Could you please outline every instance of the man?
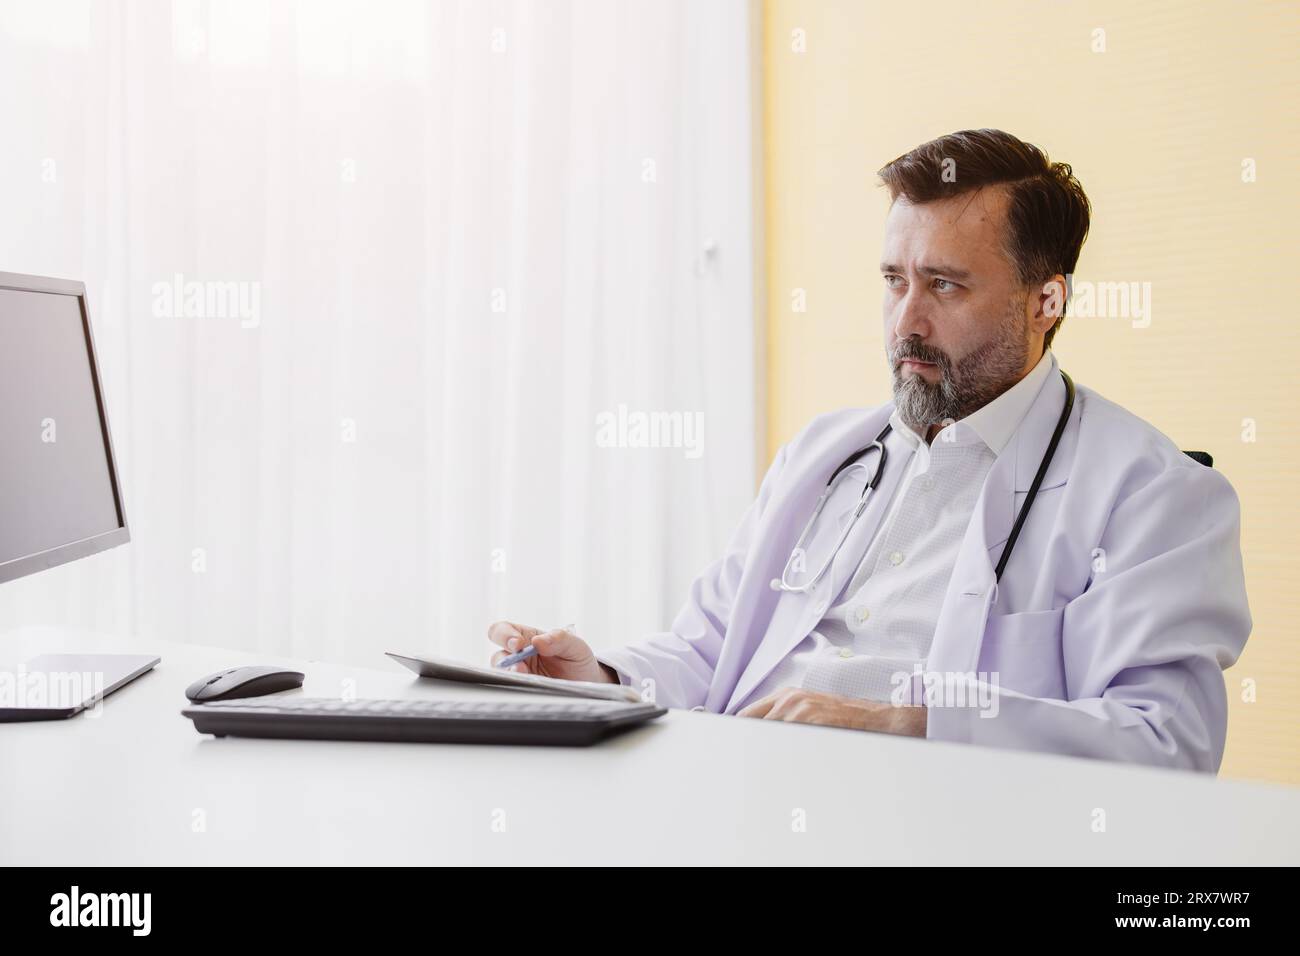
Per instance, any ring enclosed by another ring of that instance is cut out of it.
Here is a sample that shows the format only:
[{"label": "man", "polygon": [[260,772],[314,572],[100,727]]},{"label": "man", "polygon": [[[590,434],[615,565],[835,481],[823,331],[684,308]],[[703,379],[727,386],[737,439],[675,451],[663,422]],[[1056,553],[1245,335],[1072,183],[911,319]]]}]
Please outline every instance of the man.
[{"label": "man", "polygon": [[[881,263],[886,354],[893,372],[894,402],[880,408],[844,410],[820,416],[780,450],[724,555],[700,575],[671,630],[632,646],[597,654],[575,635],[498,622],[488,631],[501,656],[533,643],[539,654],[517,668],[567,679],[620,682],[645,689],[667,706],[1218,772],[1226,734],[1225,670],[1238,658],[1251,629],[1239,544],[1239,505],[1225,477],[1186,456],[1161,432],[1082,385],[1071,405],[1050,344],[1064,317],[1069,285],[1089,226],[1090,205],[1071,169],[1005,132],[979,129],[944,136],[895,159],[879,172],[891,198]],[[885,462],[858,518],[854,511],[881,456],[869,451],[837,483],[802,548],[799,537],[834,471],[884,429]],[[1060,434],[1022,528],[1012,531],[1059,426]],[[996,568],[1011,540],[1015,544],[999,579]]]}]

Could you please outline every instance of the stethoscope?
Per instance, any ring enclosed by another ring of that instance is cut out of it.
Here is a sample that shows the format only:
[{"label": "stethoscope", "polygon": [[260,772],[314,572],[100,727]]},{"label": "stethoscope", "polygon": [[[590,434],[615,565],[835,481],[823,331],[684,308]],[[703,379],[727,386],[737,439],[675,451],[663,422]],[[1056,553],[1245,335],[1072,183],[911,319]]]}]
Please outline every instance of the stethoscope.
[{"label": "stethoscope", "polygon": [[[888,422],[875,439],[846,458],[832,474],[782,571],[781,578],[770,581],[772,590],[806,594],[827,572],[869,502],[870,494],[879,483],[888,457],[884,441],[892,429]],[[868,478],[850,520],[846,521],[834,548],[814,576],[804,584],[792,585],[787,581],[792,565],[803,552],[813,527],[841,477],[861,468]],[[1017,515],[995,571],[995,580],[999,581],[1055,452],[1071,413],[1075,395],[1074,385],[1069,375],[1060,370],[1066,389],[1066,399],[1055,429],[1020,511]],[[874,471],[860,459],[872,452],[876,453]]]}]

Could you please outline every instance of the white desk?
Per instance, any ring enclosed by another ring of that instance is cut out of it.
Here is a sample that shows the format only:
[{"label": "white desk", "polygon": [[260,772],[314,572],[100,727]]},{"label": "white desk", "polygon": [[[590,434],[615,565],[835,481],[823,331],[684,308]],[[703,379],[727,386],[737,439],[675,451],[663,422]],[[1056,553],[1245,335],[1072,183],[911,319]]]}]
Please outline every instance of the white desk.
[{"label": "white desk", "polygon": [[[285,663],[308,674],[302,694],[337,697],[351,678],[360,697],[492,696],[506,692],[424,682],[384,659],[372,670],[277,660],[237,651],[28,628],[0,634],[0,668],[9,669],[42,652],[159,653],[161,665],[106,700],[99,718],[0,725],[0,864],[407,864],[676,863],[895,864],[1300,864],[1300,790],[1076,759],[1016,753],[840,730],[676,711],[626,735],[583,749],[238,739],[199,735],[181,714],[186,686],[204,674],[238,664]],[[1106,833],[1092,832],[1094,807],[1106,812]],[[806,833],[791,828],[796,809],[806,813]],[[195,832],[196,810],[207,827]]]}]

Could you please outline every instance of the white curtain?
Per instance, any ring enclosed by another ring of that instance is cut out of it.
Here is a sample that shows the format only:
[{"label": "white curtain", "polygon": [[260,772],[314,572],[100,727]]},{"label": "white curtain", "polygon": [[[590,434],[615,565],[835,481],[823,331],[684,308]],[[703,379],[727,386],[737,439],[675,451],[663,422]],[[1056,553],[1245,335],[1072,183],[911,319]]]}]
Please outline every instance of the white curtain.
[{"label": "white curtain", "polygon": [[[301,657],[381,665],[383,650],[423,650],[485,662],[487,624],[497,617],[576,628],[599,648],[666,629],[692,578],[718,553],[755,489],[756,436],[750,18],[747,0],[592,0],[588,2],[363,2],[196,0],[185,2],[0,2],[0,13],[0,270],[86,280],[133,541],[126,547],[0,586],[0,625],[47,623]],[[675,426],[658,447],[638,447],[651,412]]]}]

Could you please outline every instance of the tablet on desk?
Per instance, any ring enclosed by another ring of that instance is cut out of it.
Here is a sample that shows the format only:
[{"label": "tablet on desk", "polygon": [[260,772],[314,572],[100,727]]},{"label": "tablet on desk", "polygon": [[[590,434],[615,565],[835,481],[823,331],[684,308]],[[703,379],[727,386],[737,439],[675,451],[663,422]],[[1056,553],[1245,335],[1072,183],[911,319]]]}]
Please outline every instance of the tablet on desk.
[{"label": "tablet on desk", "polygon": [[536,690],[569,696],[637,703],[642,701],[640,694],[633,688],[621,685],[565,680],[495,668],[471,665],[428,656],[416,657],[387,652],[388,656],[423,677],[451,681]]},{"label": "tablet on desk", "polygon": [[158,656],[115,654],[49,654],[39,656],[25,663],[18,672],[0,672],[0,686],[7,685],[7,692],[0,694],[0,722],[13,722],[66,719],[91,707],[103,698],[152,669],[160,660]]}]

